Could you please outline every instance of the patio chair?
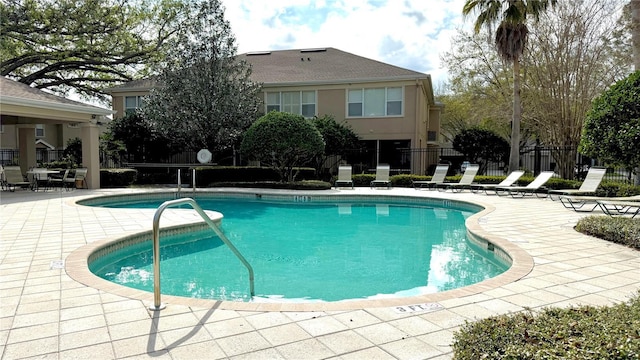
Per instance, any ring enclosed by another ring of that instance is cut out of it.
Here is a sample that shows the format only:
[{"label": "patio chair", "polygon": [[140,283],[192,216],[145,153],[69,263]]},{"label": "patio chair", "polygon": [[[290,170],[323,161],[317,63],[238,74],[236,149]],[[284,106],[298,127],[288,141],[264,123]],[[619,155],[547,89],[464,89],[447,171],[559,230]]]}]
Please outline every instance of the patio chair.
[{"label": "patio chair", "polygon": [[497,195],[502,196],[510,195],[515,198],[516,197],[523,197],[526,195],[532,195],[534,194],[539,197],[546,197],[547,195],[546,191],[541,193],[540,188],[554,175],[554,171],[542,171],[532,182],[525,186],[516,186],[496,187],[495,191]]},{"label": "patio chair", "polygon": [[[584,180],[581,185],[578,189],[549,189],[548,192],[549,197],[554,201],[559,199],[561,195],[581,195],[594,194],[601,182],[606,172],[606,168],[600,167],[591,167],[588,172]],[[553,195],[558,195],[554,200]]]},{"label": "patio chair", "polygon": [[371,181],[370,186],[371,188],[383,186],[390,188],[391,186],[390,177],[389,179],[390,166],[386,164],[379,164],[376,169],[376,176],[375,180]]},{"label": "patio chair", "polygon": [[5,189],[5,179],[4,170],[4,166],[0,164],[0,188],[3,192]]},{"label": "patio chair", "polygon": [[441,183],[435,185],[438,190],[443,191],[450,189],[454,192],[462,191],[469,188],[479,170],[479,164],[468,164],[465,170],[463,175],[458,183]]},{"label": "patio chair", "polygon": [[334,184],[336,188],[350,186],[353,190],[354,186],[352,178],[352,166],[350,165],[341,165],[338,169],[338,177]]},{"label": "patio chair", "polygon": [[68,189],[73,189],[77,188],[77,184],[81,183],[83,188],[88,190],[88,186],[86,181],[86,177],[88,170],[87,168],[77,168],[73,177],[72,178],[68,177],[67,177],[65,181],[66,187]]},{"label": "patio chair", "polygon": [[599,201],[605,202],[609,201],[626,202],[628,201],[631,202],[635,201],[640,202],[640,195],[625,197],[610,197],[588,196],[561,195],[559,198],[561,202],[565,208],[571,209],[577,212],[591,212],[600,207]]},{"label": "patio chair", "polygon": [[8,166],[4,168],[4,185],[6,189],[12,192],[15,191],[15,187],[27,188],[31,186],[31,182],[27,181],[23,175],[20,166]]},{"label": "patio chair", "polygon": [[51,177],[49,181],[51,187],[55,188],[57,187],[61,189],[67,189],[68,191],[68,182],[67,180],[70,173],[70,169],[65,169],[64,173],[63,173],[62,177]]},{"label": "patio chair", "polygon": [[412,185],[414,189],[431,188],[439,184],[444,182],[446,176],[450,165],[448,164],[438,164],[431,179],[426,181],[412,181]]},{"label": "patio chair", "polygon": [[495,189],[498,187],[505,187],[512,186],[518,179],[524,175],[525,171],[521,170],[517,170],[512,172],[503,180],[497,184],[477,184],[471,183],[470,188],[471,192],[478,193],[476,192],[484,191],[486,195],[490,195],[488,191],[493,191],[493,194],[496,194]]}]

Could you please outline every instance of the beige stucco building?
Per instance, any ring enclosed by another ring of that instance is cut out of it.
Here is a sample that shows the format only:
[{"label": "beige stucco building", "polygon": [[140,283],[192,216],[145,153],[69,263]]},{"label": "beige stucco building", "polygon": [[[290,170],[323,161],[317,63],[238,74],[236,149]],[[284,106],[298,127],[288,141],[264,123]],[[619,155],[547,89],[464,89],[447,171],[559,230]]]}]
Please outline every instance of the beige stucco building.
[{"label": "beige stucco building", "polygon": [[[301,114],[307,117],[331,115],[339,122],[344,122],[349,125],[364,143],[370,155],[367,168],[379,163],[389,163],[394,170],[424,174],[428,166],[439,160],[420,150],[439,146],[440,120],[443,107],[434,100],[431,79],[429,75],[380,62],[332,48],[253,52],[238,55],[252,65],[252,80],[263,84],[264,112],[275,110]],[[120,117],[128,111],[133,110],[141,104],[142,97],[147,94],[153,86],[153,81],[147,79],[130,82],[111,89],[113,109],[116,117]]]},{"label": "beige stucco building", "polygon": [[19,150],[17,159],[0,159],[3,164],[13,164],[17,162],[25,174],[29,168],[38,166],[36,154],[36,147],[45,147],[51,150],[63,150],[69,139],[80,138],[82,142],[82,165],[88,169],[86,180],[88,188],[100,188],[99,135],[102,130],[102,124],[107,122],[113,111],[93,106],[50,94],[4,77],[0,77],[0,148],[3,154],[12,154],[15,149]]}]

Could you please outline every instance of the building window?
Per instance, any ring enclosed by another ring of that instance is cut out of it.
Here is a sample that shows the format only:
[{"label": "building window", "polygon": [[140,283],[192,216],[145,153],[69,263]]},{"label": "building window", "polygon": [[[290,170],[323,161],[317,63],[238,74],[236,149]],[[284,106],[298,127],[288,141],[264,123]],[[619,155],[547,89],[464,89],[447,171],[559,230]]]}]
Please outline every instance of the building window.
[{"label": "building window", "polygon": [[45,135],[45,128],[43,124],[37,124],[35,128],[35,136],[38,137],[44,137]]},{"label": "building window", "polygon": [[301,115],[307,118],[310,118],[316,115],[316,91],[294,91],[292,92],[268,92],[266,95],[266,112],[275,111],[281,111]]},{"label": "building window", "polygon": [[302,97],[301,109],[301,113],[304,117],[309,118],[316,116],[316,91],[304,91],[300,93]]},{"label": "building window", "polygon": [[348,96],[347,117],[373,117],[398,116],[402,116],[402,105],[403,93],[401,87],[391,87],[387,88],[353,89],[348,91]]},{"label": "building window", "polygon": [[427,141],[429,141],[433,142],[437,141],[437,132],[435,131],[428,131],[427,134]]},{"label": "building window", "polygon": [[130,114],[135,113],[138,108],[142,107],[143,103],[143,97],[141,96],[126,96],[125,99],[125,114]]},{"label": "building window", "polygon": [[269,92],[268,94],[267,92],[266,108],[266,112],[276,111],[280,111],[280,93],[278,92]]}]

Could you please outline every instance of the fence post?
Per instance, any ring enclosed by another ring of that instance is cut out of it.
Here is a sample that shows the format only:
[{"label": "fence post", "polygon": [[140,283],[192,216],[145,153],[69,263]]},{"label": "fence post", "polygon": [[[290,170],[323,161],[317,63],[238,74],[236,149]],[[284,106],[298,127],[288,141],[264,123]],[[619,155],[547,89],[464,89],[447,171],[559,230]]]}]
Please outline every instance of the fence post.
[{"label": "fence post", "polygon": [[540,146],[536,144],[534,148],[534,175],[537,176],[541,171],[541,148]]}]

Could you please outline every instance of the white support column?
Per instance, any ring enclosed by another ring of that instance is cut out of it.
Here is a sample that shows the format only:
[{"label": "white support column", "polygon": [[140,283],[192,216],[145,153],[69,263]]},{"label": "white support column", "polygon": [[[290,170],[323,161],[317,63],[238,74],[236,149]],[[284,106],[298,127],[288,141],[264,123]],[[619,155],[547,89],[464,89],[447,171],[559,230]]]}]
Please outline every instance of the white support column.
[{"label": "white support column", "polygon": [[18,135],[18,144],[20,160],[19,164],[23,175],[31,167],[36,167],[37,165],[35,138],[35,132],[36,124],[23,124],[17,125]]},{"label": "white support column", "polygon": [[99,147],[99,137],[100,129],[98,125],[91,123],[83,123],[80,125],[81,129],[82,151],[82,165],[88,169],[86,180],[88,189],[100,189],[100,170]]}]

